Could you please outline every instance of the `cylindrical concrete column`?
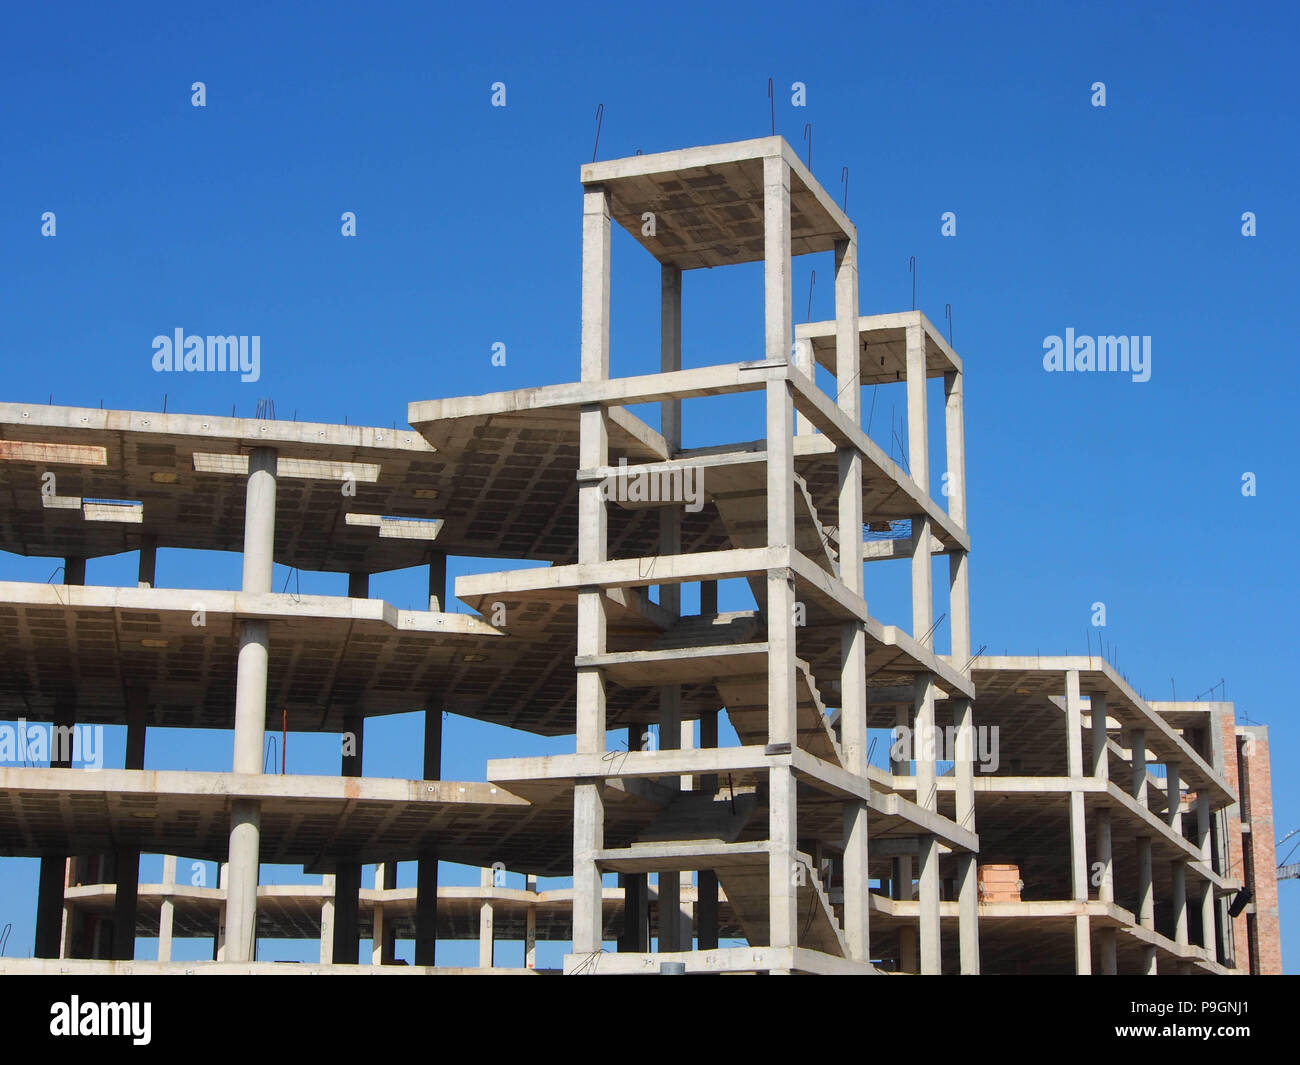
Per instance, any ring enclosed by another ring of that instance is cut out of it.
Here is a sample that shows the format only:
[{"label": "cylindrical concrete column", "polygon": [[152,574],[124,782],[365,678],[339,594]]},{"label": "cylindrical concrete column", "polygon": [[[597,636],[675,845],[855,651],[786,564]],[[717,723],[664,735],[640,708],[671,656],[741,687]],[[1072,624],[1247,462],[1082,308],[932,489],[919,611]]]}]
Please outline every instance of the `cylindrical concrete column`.
[{"label": "cylindrical concrete column", "polygon": [[242,589],[247,592],[267,592],[272,591],[276,497],[277,453],[271,448],[254,448],[249,456],[249,471],[246,496]]},{"label": "cylindrical concrete column", "polygon": [[[260,807],[256,800],[236,799],[231,802],[231,827],[228,868],[225,958],[237,962],[256,960],[256,904],[260,854]],[[233,772],[239,774],[261,774],[263,768],[269,652],[268,622],[250,619],[242,621],[237,666]],[[273,576],[277,457],[275,449],[254,448],[250,454],[246,499],[243,569],[243,592],[271,592]]]}]

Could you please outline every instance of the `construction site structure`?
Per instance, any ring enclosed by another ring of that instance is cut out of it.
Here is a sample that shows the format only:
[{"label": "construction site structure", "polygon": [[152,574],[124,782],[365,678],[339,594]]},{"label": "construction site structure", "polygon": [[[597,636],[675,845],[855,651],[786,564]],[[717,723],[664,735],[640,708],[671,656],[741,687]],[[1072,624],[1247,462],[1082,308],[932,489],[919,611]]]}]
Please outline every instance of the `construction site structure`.
[{"label": "construction site structure", "polygon": [[[855,227],[781,137],[584,164],[580,372],[574,383],[409,404],[410,430],[0,403],[0,550],[64,559],[59,583],[0,583],[0,715],[68,727],[126,726],[125,768],[83,772],[52,742],[50,766],[0,766],[0,854],[41,858],[33,960],[0,958],[1,971],[168,970],[174,936],[212,936],[214,965],[280,971],[257,957],[258,937],[320,938],[320,961],[296,971],[350,971],[370,937],[374,964],[405,972],[433,972],[438,939],[478,937],[480,968],[493,967],[497,941],[521,940],[520,969],[533,972],[537,939],[569,941],[564,973],[1268,972],[1280,967],[1273,868],[1258,858],[1268,786],[1266,738],[1239,743],[1230,704],[1148,704],[1101,658],[993,657],[971,652],[962,360],[920,311],[860,315]],[[746,362],[682,366],[682,289],[687,270],[763,262],[764,347]],[[614,377],[610,341],[611,234],[618,221],[661,265],[659,372]],[[441,780],[444,711],[548,736],[573,735],[572,754],[489,760],[485,782]],[[366,718],[414,711],[424,713],[422,778],[396,781],[362,774]],[[230,772],[144,770],[146,729],[159,726],[233,731]],[[156,588],[157,548],[242,552],[241,590]],[[266,734],[279,729],[343,735],[339,776],[267,773]],[[736,439],[685,448],[682,410],[756,392],[763,414]],[[792,256],[833,254],[835,320],[793,325]],[[906,392],[906,444],[900,465],[863,430],[863,389],[893,385]],[[868,610],[871,564],[909,562],[911,629],[881,623]],[[428,610],[400,610],[368,596],[371,574],[427,566]],[[346,598],[274,591],[273,564],[348,575]],[[446,584],[449,555],[551,563],[458,577],[455,596],[475,613],[451,612]],[[137,588],[86,585],[86,559],[138,551]],[[258,885],[262,863],[301,864],[321,885]],[[215,888],[178,884],[175,858],[222,863]],[[439,886],[440,861],[482,867],[480,887]],[[745,581],[753,608],[719,612],[719,581]],[[140,853],[168,855],[162,885],[139,885]],[[133,960],[139,935],[159,937],[159,962]],[[936,618],[935,570],[946,556],[946,612]],[[942,424],[930,427],[929,381],[942,382]],[[397,888],[397,862],[416,862],[416,887]],[[572,877],[571,887],[538,891],[536,877]],[[890,730],[889,759],[872,764],[880,730]],[[410,937],[413,965],[395,965],[397,940]],[[657,403],[658,429],[627,409]],[[501,884],[501,870],[529,877],[524,890]]]}]

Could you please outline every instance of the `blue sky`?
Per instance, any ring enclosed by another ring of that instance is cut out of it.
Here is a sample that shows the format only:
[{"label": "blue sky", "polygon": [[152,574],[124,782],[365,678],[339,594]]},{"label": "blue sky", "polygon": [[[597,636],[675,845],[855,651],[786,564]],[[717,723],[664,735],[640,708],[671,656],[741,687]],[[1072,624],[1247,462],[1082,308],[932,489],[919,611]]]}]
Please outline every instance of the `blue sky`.
[{"label": "blue sky", "polygon": [[[775,126],[803,156],[812,122],[812,170],[838,200],[849,167],[848,210],[859,228],[862,309],[869,314],[911,307],[910,255],[918,260],[918,304],[942,329],[951,303],[955,346],[964,358],[974,643],[995,652],[1085,653],[1093,602],[1107,604],[1105,636],[1135,686],[1153,698],[1192,698],[1222,681],[1240,713],[1270,726],[1278,835],[1300,824],[1300,787],[1286,768],[1299,739],[1286,692],[1298,634],[1286,552],[1300,515],[1287,481],[1296,443],[1288,320],[1297,278],[1295,10],[1285,5],[820,4],[567,7],[316,3],[308,15],[239,4],[197,9],[50,4],[10,10],[0,54],[0,321],[4,322],[5,399],[141,409],[250,414],[268,396],[282,418],[402,425],[408,401],[516,388],[578,376],[580,211],[579,164],[592,158],[596,105],[605,104],[600,159],[767,135],[767,77],[776,85]],[[741,267],[686,276],[683,359],[688,366],[761,357],[761,270]],[[614,234],[613,372],[656,369],[658,269],[625,233]],[[176,329],[262,336],[262,380],[254,383],[152,372],[152,337]],[[1081,335],[1134,334],[1152,337],[1152,378],[1043,372],[1043,339],[1071,328]],[[481,779],[486,757],[565,748],[459,719],[448,724],[445,775]],[[151,735],[149,766],[227,767],[228,734]],[[4,863],[0,920],[15,922],[10,955],[30,949],[36,863]],[[762,435],[752,406],[686,407],[686,444]],[[412,775],[413,720],[393,719],[367,734],[367,774]],[[235,586],[238,559],[161,553],[159,584]],[[833,312],[829,255],[795,263],[795,313],[820,319]],[[291,737],[291,771],[336,771],[335,738]],[[905,621],[906,574],[884,572],[867,597],[884,621]],[[1300,972],[1300,888],[1281,884],[1284,960]],[[371,591],[405,607],[417,603],[422,574],[377,577]],[[0,578],[46,580],[53,563],[5,556]],[[871,434],[886,447],[900,398],[880,390]],[[91,583],[134,580],[134,559],[92,561]],[[302,589],[343,594],[343,577],[301,574]],[[507,107],[490,107],[491,83],[506,83]],[[342,212],[356,212],[357,237],[340,236]],[[192,82],[206,83],[207,107],[191,107]],[[956,237],[939,235],[944,211],[957,214]],[[40,235],[44,211],[56,213],[57,237]],[[1106,83],[1106,107],[1089,103],[1095,81]],[[506,344],[507,366],[490,365],[493,343]],[[791,106],[793,82],[806,84],[806,107]],[[1257,475],[1257,496],[1242,496],[1243,473]],[[1257,236],[1242,236],[1245,211],[1256,214]],[[503,567],[475,559],[451,572]],[[278,944],[263,956],[299,956]]]}]

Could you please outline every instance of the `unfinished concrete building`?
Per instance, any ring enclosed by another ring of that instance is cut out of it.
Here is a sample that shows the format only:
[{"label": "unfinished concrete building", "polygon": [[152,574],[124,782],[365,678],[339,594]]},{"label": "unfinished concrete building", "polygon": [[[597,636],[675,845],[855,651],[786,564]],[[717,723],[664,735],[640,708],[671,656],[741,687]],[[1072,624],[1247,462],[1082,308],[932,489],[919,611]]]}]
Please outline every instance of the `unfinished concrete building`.
[{"label": "unfinished concrete building", "polygon": [[[258,937],[320,939],[320,971],[349,971],[370,938],[373,963],[393,972],[434,972],[438,939],[479,939],[479,967],[506,971],[501,941],[521,942],[508,970],[533,971],[538,939],[569,942],[565,973],[720,972],[1246,972],[1276,944],[1276,914],[1228,918],[1245,879],[1264,901],[1266,871],[1244,862],[1239,794],[1222,704],[1147,704],[1098,658],[1004,659],[971,654],[962,361],[920,312],[859,314],[856,228],[780,137],[584,165],[580,376],[574,383],[409,405],[407,430],[0,403],[0,550],[64,559],[59,583],[0,583],[0,714],[11,720],[126,726],[126,766],[85,774],[54,750],[49,767],[0,767],[0,853],[42,859],[33,960],[0,959],[5,971],[169,970],[173,936],[211,936],[215,963],[259,972]],[[681,299],[687,270],[762,261],[765,349],[742,363],[683,368]],[[616,220],[661,264],[660,372],[615,377],[610,353],[611,228]],[[441,781],[443,711],[575,741],[570,755],[490,760],[483,781]],[[424,712],[423,779],[393,780],[362,775],[366,718]],[[232,731],[230,772],[144,771],[145,734],[152,725]],[[241,591],[155,588],[158,547],[243,552]],[[265,773],[265,733],[280,729],[346,734],[338,777]],[[762,414],[737,440],[684,448],[682,409],[758,392]],[[793,327],[791,256],[826,252],[834,256],[835,320]],[[888,383],[907,393],[906,464],[898,464],[863,430],[862,390]],[[911,629],[880,623],[869,611],[871,563],[911,564]],[[371,574],[427,565],[428,610],[399,610],[368,596]],[[272,565],[349,574],[346,598],[275,593]],[[551,563],[458,578],[454,595],[475,613],[450,612],[446,576],[449,555]],[[137,550],[137,588],[86,586],[85,559]],[[178,884],[175,856],[222,863],[219,885]],[[262,863],[301,864],[320,885],[258,885]],[[438,885],[439,861],[483,867],[481,887]],[[747,582],[752,608],[719,612],[719,581]],[[139,854],[167,854],[163,884],[139,885]],[[943,381],[943,424],[929,425],[928,380]],[[947,556],[946,616],[936,621],[934,572]],[[136,936],[158,937],[159,962],[133,962]],[[896,730],[887,765],[870,761],[879,730]],[[417,863],[416,887],[397,888],[396,863]],[[393,965],[397,940],[414,939],[413,966]],[[942,489],[931,483],[931,441],[946,466]],[[503,887],[493,869],[527,875],[525,889]],[[657,430],[626,408],[658,403]],[[684,506],[685,478],[703,487],[700,507]],[[536,877],[572,877],[571,887],[538,891]]]}]

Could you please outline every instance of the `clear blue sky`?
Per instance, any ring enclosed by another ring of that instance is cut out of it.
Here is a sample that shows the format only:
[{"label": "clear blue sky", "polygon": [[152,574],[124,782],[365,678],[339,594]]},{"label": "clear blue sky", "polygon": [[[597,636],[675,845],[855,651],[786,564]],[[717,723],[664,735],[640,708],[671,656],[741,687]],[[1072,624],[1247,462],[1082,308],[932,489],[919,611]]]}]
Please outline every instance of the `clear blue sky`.
[{"label": "clear blue sky", "polygon": [[[4,399],[158,410],[252,414],[260,396],[302,419],[401,425],[407,402],[573,379],[578,373],[580,164],[592,158],[596,104],[605,104],[600,158],[767,135],[769,75],[776,86],[776,128],[804,155],[804,123],[813,123],[812,169],[837,200],[849,166],[848,211],[859,227],[863,311],[910,307],[909,255],[918,259],[920,307],[938,324],[951,303],[956,347],[965,360],[974,642],[996,652],[1084,653],[1093,602],[1107,604],[1106,638],[1136,686],[1154,699],[1195,696],[1223,680],[1240,713],[1271,726],[1278,834],[1300,824],[1300,788],[1289,768],[1298,741],[1290,685],[1297,635],[1289,553],[1300,513],[1288,478],[1296,445],[1292,345],[1297,230],[1296,13],[1289,5],[1118,4],[783,4],[555,7],[503,2],[494,5],[312,4],[308,15],[256,5],[26,5],[9,9],[0,56],[0,307],[5,359]],[[699,365],[761,356],[761,272],[740,267],[686,276],[685,364]],[[612,365],[617,374],[656,368],[657,268],[629,237],[615,233]],[[177,329],[261,335],[262,379],[254,384],[151,371],[152,337]],[[1072,327],[1079,335],[1138,334],[1152,337],[1152,379],[1043,372],[1043,339]],[[449,724],[445,775],[481,779],[486,757],[565,748],[459,720]],[[30,950],[36,863],[3,863],[0,920],[16,923],[9,954]],[[151,735],[149,766],[227,767],[229,736]],[[366,773],[413,775],[413,721],[391,720],[368,733]],[[233,586],[238,560],[162,553],[159,584]],[[812,317],[832,313],[829,255],[796,263],[795,314],[804,319],[813,268]],[[687,444],[736,436],[750,408],[686,413]],[[334,737],[293,737],[293,771],[337,771]],[[1300,972],[1300,886],[1281,884],[1285,964]],[[376,579],[373,592],[406,607],[419,599],[419,574]],[[898,621],[904,576],[867,590],[877,614]],[[52,564],[5,556],[0,577],[46,580]],[[133,558],[91,563],[91,582],[133,580]],[[871,434],[886,445],[896,398],[881,390]],[[302,588],[343,593],[343,578],[302,574]],[[490,107],[491,83],[506,83],[507,107]],[[356,212],[358,236],[340,236],[342,212]],[[192,82],[206,83],[207,107],[190,106]],[[956,212],[957,236],[939,235],[944,211]],[[1093,82],[1106,83],[1106,108],[1090,106]],[[44,211],[56,213],[57,237],[40,235]],[[794,81],[806,83],[806,108],[790,105]],[[1243,497],[1241,476],[1256,473],[1259,494]],[[1258,236],[1241,235],[1245,211],[1256,213]],[[507,345],[506,368],[489,362],[496,341]],[[299,956],[277,944],[263,956]]]}]

